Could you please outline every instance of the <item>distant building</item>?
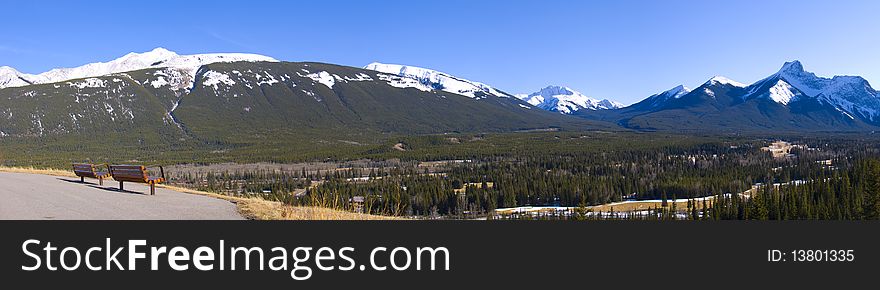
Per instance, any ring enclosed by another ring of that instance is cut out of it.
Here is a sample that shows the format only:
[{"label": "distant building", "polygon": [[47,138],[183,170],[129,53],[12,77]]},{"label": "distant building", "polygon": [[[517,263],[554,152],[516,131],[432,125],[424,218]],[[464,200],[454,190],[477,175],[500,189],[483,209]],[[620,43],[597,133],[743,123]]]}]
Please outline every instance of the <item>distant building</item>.
[{"label": "distant building", "polygon": [[769,151],[774,158],[778,158],[795,157],[791,154],[791,150],[794,146],[787,142],[783,141],[776,141],[765,147],[760,148],[764,151]]},{"label": "distant building", "polygon": [[362,196],[354,196],[349,199],[349,202],[352,206],[353,211],[357,213],[364,213],[364,206],[365,198]]},{"label": "distant building", "polygon": [[[455,194],[465,194],[468,187],[472,187],[474,188],[481,189],[484,183],[480,182],[471,182],[463,185],[462,188],[454,189]],[[486,184],[486,188],[494,188],[494,182],[485,182]]]}]

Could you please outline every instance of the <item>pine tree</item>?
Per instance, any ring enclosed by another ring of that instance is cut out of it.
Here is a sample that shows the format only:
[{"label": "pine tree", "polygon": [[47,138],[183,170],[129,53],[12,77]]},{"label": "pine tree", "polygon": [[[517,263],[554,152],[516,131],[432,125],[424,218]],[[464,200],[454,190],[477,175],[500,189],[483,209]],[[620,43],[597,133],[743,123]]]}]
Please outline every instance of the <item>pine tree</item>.
[{"label": "pine tree", "polygon": [[880,161],[873,160],[867,163],[867,175],[866,179],[867,186],[864,193],[867,195],[866,199],[864,214],[865,212],[865,218],[875,220],[880,219]]}]

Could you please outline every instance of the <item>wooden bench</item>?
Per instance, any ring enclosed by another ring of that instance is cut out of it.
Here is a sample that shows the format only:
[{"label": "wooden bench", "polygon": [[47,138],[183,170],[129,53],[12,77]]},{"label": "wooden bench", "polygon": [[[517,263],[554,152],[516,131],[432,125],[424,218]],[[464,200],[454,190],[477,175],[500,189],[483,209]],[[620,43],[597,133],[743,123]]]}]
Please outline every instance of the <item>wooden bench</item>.
[{"label": "wooden bench", "polygon": [[137,165],[110,165],[109,168],[110,173],[114,180],[119,181],[119,190],[124,190],[123,182],[128,182],[145,183],[150,185],[150,194],[155,196],[155,185],[166,181],[164,174],[164,169],[159,165],[160,173],[161,173],[159,177],[150,177],[145,166]]},{"label": "wooden bench", "polygon": [[81,183],[85,183],[84,178],[88,177],[98,179],[100,185],[103,185],[103,179],[111,177],[110,174],[107,170],[106,164],[101,170],[100,168],[94,164],[80,163],[73,164],[73,170],[76,176],[81,177]]}]

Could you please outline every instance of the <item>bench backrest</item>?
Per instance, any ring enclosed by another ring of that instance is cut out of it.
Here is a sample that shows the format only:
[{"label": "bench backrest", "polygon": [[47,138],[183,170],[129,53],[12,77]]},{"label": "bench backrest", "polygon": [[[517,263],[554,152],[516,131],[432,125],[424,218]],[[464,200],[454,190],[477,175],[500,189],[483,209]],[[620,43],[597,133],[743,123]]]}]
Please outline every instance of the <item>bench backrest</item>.
[{"label": "bench backrest", "polygon": [[121,181],[135,182],[146,183],[148,179],[147,172],[145,167],[140,165],[110,165],[110,173],[114,180]]},{"label": "bench backrest", "polygon": [[92,164],[88,164],[76,163],[78,164],[73,164],[73,169],[76,176],[85,177],[96,177],[96,173],[95,166]]}]

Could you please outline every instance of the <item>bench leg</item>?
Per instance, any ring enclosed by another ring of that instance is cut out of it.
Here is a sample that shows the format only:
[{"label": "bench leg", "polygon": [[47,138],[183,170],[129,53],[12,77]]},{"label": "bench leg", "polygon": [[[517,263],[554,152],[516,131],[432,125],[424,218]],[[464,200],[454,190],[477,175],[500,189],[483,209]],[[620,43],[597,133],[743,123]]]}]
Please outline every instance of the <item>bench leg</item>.
[{"label": "bench leg", "polygon": [[150,189],[151,195],[155,195],[155,184],[150,183]]},{"label": "bench leg", "polygon": [[84,183],[84,177],[81,176],[80,179],[81,177],[81,183]]},{"label": "bench leg", "polygon": [[124,190],[123,183],[122,181],[119,181],[119,189],[120,191]]}]

